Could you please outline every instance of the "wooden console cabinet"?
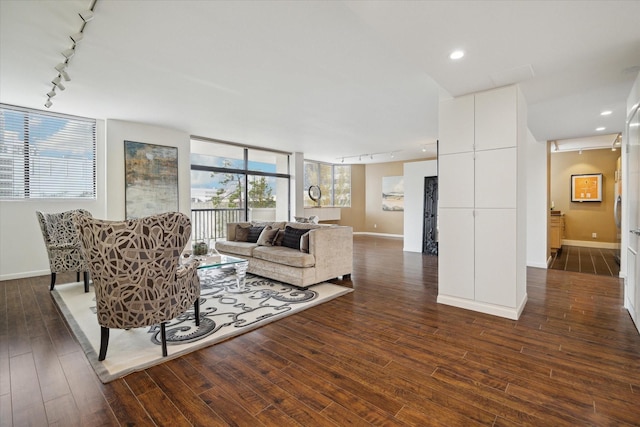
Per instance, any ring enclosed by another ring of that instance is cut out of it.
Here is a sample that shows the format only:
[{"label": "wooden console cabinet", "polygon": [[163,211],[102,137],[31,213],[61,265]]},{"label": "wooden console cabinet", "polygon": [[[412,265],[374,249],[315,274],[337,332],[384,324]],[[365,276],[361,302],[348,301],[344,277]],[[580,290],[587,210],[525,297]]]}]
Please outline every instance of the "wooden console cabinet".
[{"label": "wooden console cabinet", "polygon": [[559,215],[552,215],[550,218],[550,248],[552,253],[560,251],[562,246],[562,242],[564,235],[564,217]]}]

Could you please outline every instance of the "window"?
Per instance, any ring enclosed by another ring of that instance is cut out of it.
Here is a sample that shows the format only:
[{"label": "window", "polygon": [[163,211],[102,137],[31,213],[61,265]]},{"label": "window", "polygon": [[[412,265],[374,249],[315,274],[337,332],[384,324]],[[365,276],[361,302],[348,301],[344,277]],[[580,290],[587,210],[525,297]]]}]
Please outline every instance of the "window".
[{"label": "window", "polygon": [[319,186],[321,190],[320,206],[351,207],[351,165],[335,165],[310,161],[304,161],[304,202],[305,206],[316,206],[318,202],[315,202],[309,197],[308,192],[309,187],[313,185]]},{"label": "window", "polygon": [[226,223],[238,221],[267,221],[286,220],[289,216],[289,189],[290,185],[289,164],[289,154],[255,148],[249,148],[219,141],[196,138],[191,139],[191,193],[192,221],[195,238],[225,238]]},{"label": "window", "polygon": [[44,112],[0,104],[0,199],[62,198],[67,199],[83,198],[96,199],[96,120]]}]

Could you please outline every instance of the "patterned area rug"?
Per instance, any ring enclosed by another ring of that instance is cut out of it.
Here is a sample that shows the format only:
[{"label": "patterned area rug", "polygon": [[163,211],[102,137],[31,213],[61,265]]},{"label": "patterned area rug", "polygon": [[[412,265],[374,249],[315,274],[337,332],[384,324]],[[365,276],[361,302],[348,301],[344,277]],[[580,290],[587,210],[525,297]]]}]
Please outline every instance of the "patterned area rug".
[{"label": "patterned area rug", "polygon": [[200,271],[201,291],[200,309],[201,319],[199,328],[195,326],[193,308],[167,324],[168,356],[163,359],[160,342],[160,326],[125,330],[111,329],[106,359],[102,362],[98,361],[100,341],[100,329],[96,317],[94,292],[85,293],[82,284],[74,283],[57,285],[52,294],[70,326],[83,348],[88,359],[102,382],[106,383],[135,371],[141,370],[244,333],[271,322],[327,301],[353,291],[349,288],[328,283],[322,283],[303,290],[268,279],[247,274],[245,286],[241,292],[232,292],[236,287],[236,280],[232,270],[209,269]]}]

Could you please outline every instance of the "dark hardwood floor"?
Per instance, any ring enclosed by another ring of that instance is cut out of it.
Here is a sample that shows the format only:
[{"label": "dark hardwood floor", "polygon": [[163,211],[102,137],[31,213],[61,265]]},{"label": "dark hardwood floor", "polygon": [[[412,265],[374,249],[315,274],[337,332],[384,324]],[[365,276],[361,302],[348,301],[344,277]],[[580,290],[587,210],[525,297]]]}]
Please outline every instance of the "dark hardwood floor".
[{"label": "dark hardwood floor", "polygon": [[47,277],[0,282],[0,426],[150,425],[201,426],[319,425],[564,426],[640,425],[640,337],[622,304],[622,281],[616,278],[544,269],[528,269],[528,303],[518,322],[437,304],[437,258],[413,253],[403,253],[401,240],[355,235],[355,259],[351,285],[355,292],[235,338],[104,385],[99,382],[49,294]]},{"label": "dark hardwood floor", "polygon": [[615,277],[619,277],[620,269],[618,255],[620,250],[597,248],[570,246],[563,245],[561,250],[554,255],[550,267],[552,269],[602,275]]}]

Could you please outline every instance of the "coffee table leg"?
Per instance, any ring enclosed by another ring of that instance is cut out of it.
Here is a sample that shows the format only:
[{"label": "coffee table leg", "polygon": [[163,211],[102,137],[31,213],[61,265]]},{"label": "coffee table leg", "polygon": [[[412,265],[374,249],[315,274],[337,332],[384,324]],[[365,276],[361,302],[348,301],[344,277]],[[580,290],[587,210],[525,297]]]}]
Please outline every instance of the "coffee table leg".
[{"label": "coffee table leg", "polygon": [[248,266],[248,262],[243,262],[234,264],[236,275],[236,287],[228,289],[228,292],[237,293],[246,291],[245,285],[245,281],[246,273]]}]

